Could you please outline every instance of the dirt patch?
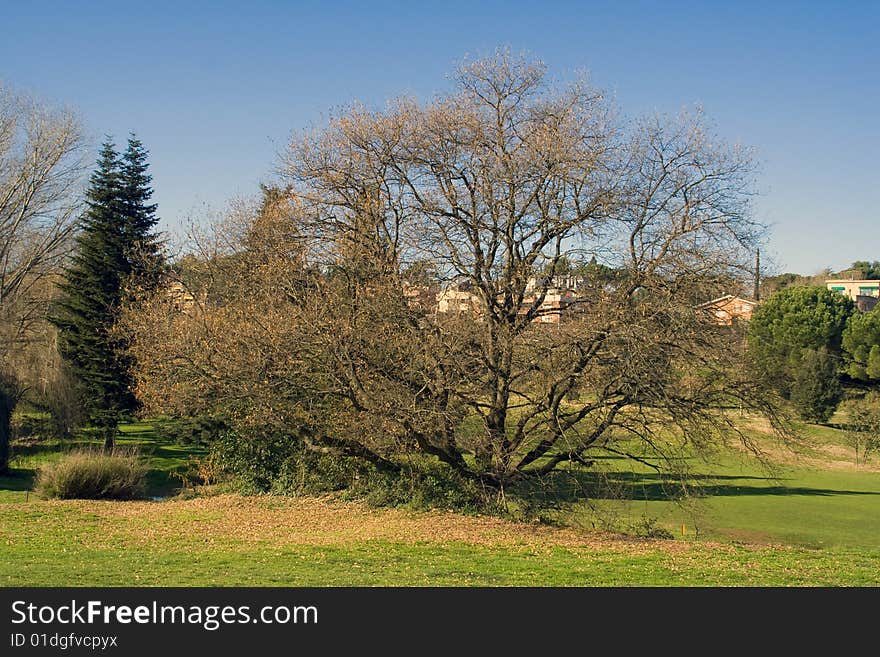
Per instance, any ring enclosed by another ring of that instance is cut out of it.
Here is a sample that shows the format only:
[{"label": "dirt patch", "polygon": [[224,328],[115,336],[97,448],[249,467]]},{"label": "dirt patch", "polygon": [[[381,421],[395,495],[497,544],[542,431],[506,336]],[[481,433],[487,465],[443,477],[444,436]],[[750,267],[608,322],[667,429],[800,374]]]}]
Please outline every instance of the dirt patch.
[{"label": "dirt patch", "polygon": [[750,545],[758,545],[775,547],[779,547],[778,538],[765,533],[744,529],[725,529],[720,532],[732,541],[739,543],[744,543]]},{"label": "dirt patch", "polygon": [[325,498],[266,498],[222,495],[210,497],[160,502],[115,502],[57,501],[49,504],[74,508],[90,515],[100,526],[102,539],[113,543],[150,542],[163,539],[173,541],[179,536],[191,541],[260,543],[272,546],[297,545],[328,546],[378,540],[410,544],[438,544],[461,543],[477,545],[544,549],[558,547],[643,553],[652,551],[681,552],[692,548],[689,542],[633,538],[605,532],[559,528],[537,524],[519,523],[488,516],[466,516],[443,511],[417,512],[398,509],[375,509],[361,503]]}]

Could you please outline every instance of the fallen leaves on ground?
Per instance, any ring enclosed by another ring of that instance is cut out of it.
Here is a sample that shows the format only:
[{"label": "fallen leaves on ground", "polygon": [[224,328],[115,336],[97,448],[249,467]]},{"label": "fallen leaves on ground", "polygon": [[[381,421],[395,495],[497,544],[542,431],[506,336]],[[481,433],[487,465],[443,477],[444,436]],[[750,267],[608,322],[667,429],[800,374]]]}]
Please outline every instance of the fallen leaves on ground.
[{"label": "fallen leaves on ground", "polygon": [[281,547],[288,545],[342,545],[368,541],[382,541],[411,544],[427,543],[436,544],[464,543],[473,545],[543,549],[558,547],[643,553],[652,551],[681,552],[691,549],[688,542],[627,537],[607,532],[582,530],[511,521],[491,516],[468,516],[445,511],[411,511],[403,509],[375,509],[362,503],[331,498],[313,498],[247,497],[233,494],[159,502],[121,502],[71,501],[41,502],[62,510],[66,508],[100,527],[94,536],[109,543],[134,543],[181,539],[189,541],[258,543]]}]

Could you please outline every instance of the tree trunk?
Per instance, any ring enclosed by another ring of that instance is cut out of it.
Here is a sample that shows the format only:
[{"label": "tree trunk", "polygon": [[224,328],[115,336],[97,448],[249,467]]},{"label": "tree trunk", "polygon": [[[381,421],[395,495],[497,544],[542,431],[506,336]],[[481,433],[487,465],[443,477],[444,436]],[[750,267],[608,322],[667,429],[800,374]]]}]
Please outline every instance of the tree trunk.
[{"label": "tree trunk", "polygon": [[8,470],[9,456],[10,452],[11,426],[11,413],[8,413],[5,405],[0,399],[0,475],[6,474]]},{"label": "tree trunk", "polygon": [[111,454],[115,447],[115,439],[118,432],[118,424],[113,424],[115,425],[103,427],[102,433],[104,441],[103,449],[106,454]]},{"label": "tree trunk", "polygon": [[486,457],[488,463],[482,464],[484,469],[490,471],[494,474],[503,474],[505,460],[507,455],[506,450],[507,439],[506,434],[506,423],[509,400],[509,394],[504,394],[494,405],[486,420],[486,427],[489,441]]},{"label": "tree trunk", "polygon": [[15,407],[15,400],[12,395],[0,387],[0,475],[8,473],[8,469],[10,453],[11,429],[11,420],[12,412]]}]

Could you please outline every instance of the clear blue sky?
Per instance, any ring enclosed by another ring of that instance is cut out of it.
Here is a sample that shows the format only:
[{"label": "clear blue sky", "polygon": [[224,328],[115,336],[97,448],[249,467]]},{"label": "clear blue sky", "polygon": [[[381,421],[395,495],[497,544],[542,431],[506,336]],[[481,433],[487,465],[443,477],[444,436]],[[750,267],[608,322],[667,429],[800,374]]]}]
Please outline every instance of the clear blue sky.
[{"label": "clear blue sky", "polygon": [[0,43],[0,78],[14,87],[78,110],[95,144],[108,132],[122,142],[130,129],[150,148],[155,190],[166,230],[208,205],[219,209],[230,196],[255,193],[259,181],[268,181],[292,132],[321,122],[333,108],[357,99],[376,106],[401,93],[426,97],[447,87],[445,76],[464,55],[484,54],[501,45],[533,53],[561,78],[585,67],[596,84],[615,93],[624,113],[675,112],[685,105],[701,104],[723,137],[756,147],[761,164],[757,215],[772,226],[770,249],[779,269],[812,274],[824,267],[841,268],[856,259],[880,259],[880,2],[867,2],[475,2],[186,2],[4,2]]}]

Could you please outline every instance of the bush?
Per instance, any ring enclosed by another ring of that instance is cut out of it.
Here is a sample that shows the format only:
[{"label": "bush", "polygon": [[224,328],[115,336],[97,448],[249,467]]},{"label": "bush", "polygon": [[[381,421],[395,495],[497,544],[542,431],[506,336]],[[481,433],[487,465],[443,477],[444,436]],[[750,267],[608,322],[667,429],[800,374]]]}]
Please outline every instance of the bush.
[{"label": "bush", "polygon": [[668,530],[657,524],[657,518],[651,517],[643,517],[638,520],[631,522],[628,526],[624,528],[624,533],[634,536],[653,539],[674,540],[674,535]]},{"label": "bush", "polygon": [[397,473],[380,472],[371,467],[366,476],[359,477],[348,490],[350,496],[361,499],[374,506],[401,506],[418,510],[437,509],[452,510],[461,513],[501,513],[503,508],[494,489],[484,489],[471,480],[463,478],[444,466],[426,466],[409,468]]},{"label": "bush", "polygon": [[318,495],[341,492],[350,499],[361,499],[374,506],[404,506],[417,509],[439,508],[467,512],[496,512],[500,508],[496,501],[497,492],[484,490],[474,482],[463,478],[445,467],[422,461],[409,462],[400,472],[384,471],[362,460],[330,453],[320,453],[307,449],[297,436],[273,433],[244,437],[228,431],[212,445],[208,460],[212,470],[223,473],[231,479],[235,489],[245,494],[266,493],[285,495]]},{"label": "bush", "polygon": [[69,453],[60,460],[41,468],[38,474],[35,486],[36,494],[45,499],[103,499],[126,500],[143,498],[145,491],[145,478],[147,469],[134,452],[117,450],[110,454],[94,451],[78,451]]},{"label": "bush", "polygon": [[270,492],[276,484],[285,467],[285,463],[300,447],[300,442],[295,436],[272,432],[254,432],[247,436],[234,431],[227,431],[218,436],[211,446],[206,466],[218,474],[230,478],[238,491],[246,494]]},{"label": "bush", "polygon": [[421,510],[432,509],[454,510],[465,513],[487,513],[498,512],[497,491],[485,490],[472,481],[464,478],[444,466],[422,460],[410,461],[398,472],[381,470],[369,463],[352,458],[329,454],[319,454],[303,449],[291,454],[275,482],[273,492],[292,494],[318,494],[342,491],[346,498],[363,500],[368,504],[378,507],[404,507]]},{"label": "bush", "polygon": [[316,495],[353,489],[362,481],[366,481],[375,476],[373,470],[369,465],[354,458],[327,453],[316,453],[298,445],[286,456],[271,486],[271,492],[286,494],[307,494]]}]

